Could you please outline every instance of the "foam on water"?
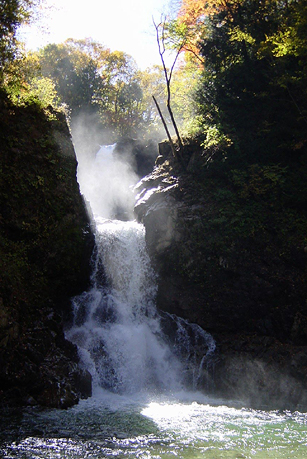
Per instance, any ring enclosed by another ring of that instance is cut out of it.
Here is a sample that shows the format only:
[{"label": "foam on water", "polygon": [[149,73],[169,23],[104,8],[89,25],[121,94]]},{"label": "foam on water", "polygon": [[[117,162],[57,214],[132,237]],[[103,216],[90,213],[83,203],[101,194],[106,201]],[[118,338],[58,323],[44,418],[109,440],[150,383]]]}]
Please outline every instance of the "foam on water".
[{"label": "foam on water", "polygon": [[155,308],[156,282],[146,249],[143,226],[135,222],[123,222],[98,219],[96,243],[97,249],[95,258],[92,289],[73,300],[75,321],[74,325],[67,333],[67,338],[79,346],[83,363],[92,373],[95,383],[116,392],[132,392],[156,389],[163,390],[171,388],[175,390],[181,388],[180,362],[170,347],[161,329],[160,320]]},{"label": "foam on water", "polygon": [[27,409],[12,441],[10,437],[12,430],[7,435],[8,423],[0,427],[0,452],[3,458],[31,458],[42,459],[67,458],[76,459],[88,457],[95,459],[106,457],[153,459],[169,459],[175,457],[183,459],[198,458],[213,459],[287,459],[291,458],[305,459],[307,447],[307,415],[302,413],[254,410],[228,404],[224,401],[211,399],[203,394],[185,391],[171,396],[163,394],[152,396],[142,393],[132,394],[115,394],[97,387],[92,398],[82,401],[76,406],[67,410],[43,410]]},{"label": "foam on water", "polygon": [[[22,413],[14,411],[10,416],[0,418],[0,457],[6,459],[58,459],[111,458],[168,459],[173,458],[192,459],[307,459],[307,414],[301,413],[253,410],[242,407],[239,403],[213,399],[200,392],[190,391],[186,388],[187,380],[197,385],[216,347],[212,336],[199,327],[170,314],[159,315],[155,308],[156,280],[146,250],[144,227],[134,222],[108,221],[119,201],[108,196],[104,204],[99,183],[107,175],[105,170],[112,161],[112,147],[100,152],[95,171],[94,190],[85,182],[81,188],[90,190],[97,199],[95,209],[103,214],[96,218],[96,251],[93,260],[92,288],[73,299],[74,323],[66,336],[78,345],[82,364],[92,373],[94,384],[92,397],[67,410],[47,410],[28,408]],[[118,172],[114,163],[109,170]],[[172,338],[164,331],[172,329]],[[108,176],[107,184],[113,180]]]},{"label": "foam on water", "polygon": [[[115,213],[119,203],[123,206],[125,202],[122,192],[118,193],[118,178],[123,176],[123,184],[127,186],[126,173],[130,168],[113,157],[114,145],[100,148],[96,156],[95,163],[96,168],[90,182],[81,183],[81,188],[93,207],[95,216],[96,240],[96,248],[93,261],[92,288],[73,300],[74,324],[66,334],[67,338],[78,346],[83,366],[91,372],[95,385],[119,393],[134,393],[140,391],[179,391],[189,379],[194,386],[198,382],[206,359],[213,353],[215,346],[213,338],[198,326],[191,324],[173,315],[160,316],[156,310],[155,302],[157,290],[156,275],[152,268],[146,247],[144,226],[134,221],[110,220],[109,216]],[[122,213],[131,215],[131,209],[123,208]],[[168,336],[165,329],[172,330],[172,337]],[[97,200],[97,188],[100,193],[100,200]],[[197,346],[197,356],[192,348]],[[97,173],[101,179],[97,181]],[[132,193],[129,188],[126,193]]]}]

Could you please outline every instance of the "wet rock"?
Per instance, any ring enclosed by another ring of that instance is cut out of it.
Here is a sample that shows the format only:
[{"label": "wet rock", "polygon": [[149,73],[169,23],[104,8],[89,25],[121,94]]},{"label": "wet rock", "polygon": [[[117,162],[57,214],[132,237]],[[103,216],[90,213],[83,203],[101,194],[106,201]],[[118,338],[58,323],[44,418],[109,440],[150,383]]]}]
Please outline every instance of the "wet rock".
[{"label": "wet rock", "polygon": [[117,143],[114,151],[114,155],[121,160],[131,165],[133,169],[140,178],[143,177],[152,171],[158,152],[158,150],[155,142],[152,141],[144,142],[130,138],[121,138]]},{"label": "wet rock", "polygon": [[[162,165],[156,166],[152,174],[148,176],[138,185],[139,197],[135,209],[138,219],[144,223],[146,230],[146,242],[151,256],[159,275],[158,304],[160,308],[183,316],[199,323],[209,331],[218,333],[224,331],[254,333],[276,337],[282,341],[292,340],[298,344],[307,344],[305,301],[307,287],[305,274],[306,258],[302,265],[301,254],[292,250],[290,259],[281,252],[280,245],[289,243],[270,236],[271,226],[262,229],[263,234],[252,233],[253,229],[248,227],[242,233],[240,220],[246,218],[242,209],[237,221],[235,214],[237,205],[241,205],[227,183],[220,184],[216,178],[208,176],[205,184],[189,174],[176,172],[167,159]],[[272,219],[271,210],[264,205],[261,211],[269,213],[267,219]],[[251,201],[247,206],[259,208],[259,203],[255,204]],[[223,214],[222,218],[217,211],[218,206]]]}]

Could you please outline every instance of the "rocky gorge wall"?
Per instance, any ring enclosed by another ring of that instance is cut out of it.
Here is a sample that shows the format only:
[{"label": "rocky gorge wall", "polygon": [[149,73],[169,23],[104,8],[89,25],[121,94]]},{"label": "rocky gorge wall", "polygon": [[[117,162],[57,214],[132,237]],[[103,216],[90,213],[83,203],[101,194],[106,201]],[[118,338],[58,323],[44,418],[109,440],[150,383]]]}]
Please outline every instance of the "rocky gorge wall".
[{"label": "rocky gorge wall", "polygon": [[144,222],[148,249],[159,276],[157,303],[159,309],[176,314],[198,324],[213,335],[218,344],[211,376],[214,393],[252,403],[271,404],[281,407],[307,405],[307,321],[306,298],[307,289],[306,268],[306,213],[298,203],[285,198],[285,190],[294,182],[295,170],[280,166],[262,166],[254,163],[243,169],[226,167],[224,160],[216,159],[215,163],[208,160],[197,145],[188,152],[189,161],[185,171],[179,169],[172,157],[167,143],[162,143],[155,169],[138,184],[138,199],[135,209],[138,220]]},{"label": "rocky gorge wall", "polygon": [[[217,155],[215,161],[197,145],[187,146],[187,168],[182,171],[171,156],[168,143],[161,143],[155,169],[139,183],[136,216],[145,224],[147,245],[159,278],[157,307],[198,324],[213,335],[218,345],[210,370],[204,369],[203,379],[215,394],[283,408],[307,406],[306,388],[307,384],[306,237],[306,191],[299,176],[305,174],[304,163],[292,166],[251,164],[246,167],[229,166]],[[64,116],[49,110],[42,110],[36,103],[15,107],[2,92],[0,100],[0,405],[37,405],[66,408],[91,393],[90,375],[79,368],[76,348],[63,337],[63,322],[70,314],[70,298],[87,289],[90,272],[90,259],[94,242],[85,208],[76,179],[77,162]],[[148,170],[152,158],[142,164],[142,171]]]},{"label": "rocky gorge wall", "polygon": [[70,314],[70,297],[83,291],[88,286],[90,271],[90,259],[94,242],[85,208],[76,178],[77,161],[64,115],[55,112],[50,108],[43,110],[34,102],[24,106],[14,106],[2,91],[0,97],[0,316],[0,404],[26,405],[37,404],[54,407],[66,407],[78,402],[80,397],[87,396],[91,393],[90,375],[78,368],[78,358],[76,348],[63,337],[63,319]]}]

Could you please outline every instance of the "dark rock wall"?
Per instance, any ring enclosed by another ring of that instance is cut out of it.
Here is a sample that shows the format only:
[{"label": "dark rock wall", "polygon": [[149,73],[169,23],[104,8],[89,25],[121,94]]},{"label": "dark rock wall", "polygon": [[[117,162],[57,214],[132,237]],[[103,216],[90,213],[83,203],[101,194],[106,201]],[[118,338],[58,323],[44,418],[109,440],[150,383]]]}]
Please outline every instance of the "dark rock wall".
[{"label": "dark rock wall", "polygon": [[[170,155],[166,144],[160,144],[160,153],[154,171],[140,183],[136,214],[145,225],[148,249],[159,276],[157,304],[160,309],[183,317],[198,324],[213,335],[217,342],[214,382],[216,393],[253,399],[253,395],[265,404],[268,399],[279,403],[288,394],[290,403],[307,403],[302,397],[307,383],[307,318],[306,297],[307,290],[305,241],[307,225],[306,211],[284,200],[283,187],[293,172],[284,169],[284,176],[279,168],[264,169],[256,165],[245,170],[227,170],[221,161],[211,167],[205,166],[200,153],[189,152],[190,161],[186,171],[179,170]],[[250,368],[255,365],[255,382],[251,384],[252,372]],[[289,389],[294,380],[296,388]]]},{"label": "dark rock wall", "polygon": [[91,387],[89,375],[79,369],[76,349],[63,338],[63,317],[67,318],[70,313],[70,298],[84,290],[88,286],[90,271],[90,259],[93,247],[93,238],[85,208],[76,179],[77,164],[65,117],[50,110],[44,111],[34,103],[24,107],[16,107],[1,92],[0,103],[0,397],[3,403],[40,404],[49,406],[64,407],[76,403],[79,397],[90,393]]},{"label": "dark rock wall", "polygon": [[114,152],[115,157],[116,157],[122,161],[128,163],[134,171],[139,177],[143,177],[151,172],[154,166],[155,162],[158,152],[157,144],[151,140],[146,142],[130,138],[122,138],[116,142],[116,146]]}]

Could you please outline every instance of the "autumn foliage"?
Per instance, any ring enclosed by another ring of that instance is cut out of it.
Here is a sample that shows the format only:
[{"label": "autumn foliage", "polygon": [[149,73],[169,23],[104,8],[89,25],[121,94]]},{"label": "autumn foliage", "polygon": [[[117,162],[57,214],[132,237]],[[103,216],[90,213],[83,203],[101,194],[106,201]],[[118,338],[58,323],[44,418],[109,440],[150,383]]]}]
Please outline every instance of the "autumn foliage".
[{"label": "autumn foliage", "polygon": [[232,20],[239,7],[245,1],[241,0],[182,0],[181,6],[178,13],[178,23],[186,27],[186,34],[188,38],[187,42],[185,46],[185,51],[190,52],[200,61],[202,60],[199,54],[199,49],[198,42],[207,35],[205,24],[207,19],[217,14],[224,12],[225,16]]},{"label": "autumn foliage", "polygon": [[222,11],[226,11],[231,15],[242,2],[242,0],[183,0],[179,12],[179,19],[189,25],[193,25],[196,24],[205,17]]},{"label": "autumn foliage", "polygon": [[207,2],[203,0],[182,0],[182,4],[179,13],[179,20],[190,26],[194,26],[199,20],[205,16],[216,12],[218,7],[216,3],[223,3],[221,2],[215,2],[211,1]]}]

